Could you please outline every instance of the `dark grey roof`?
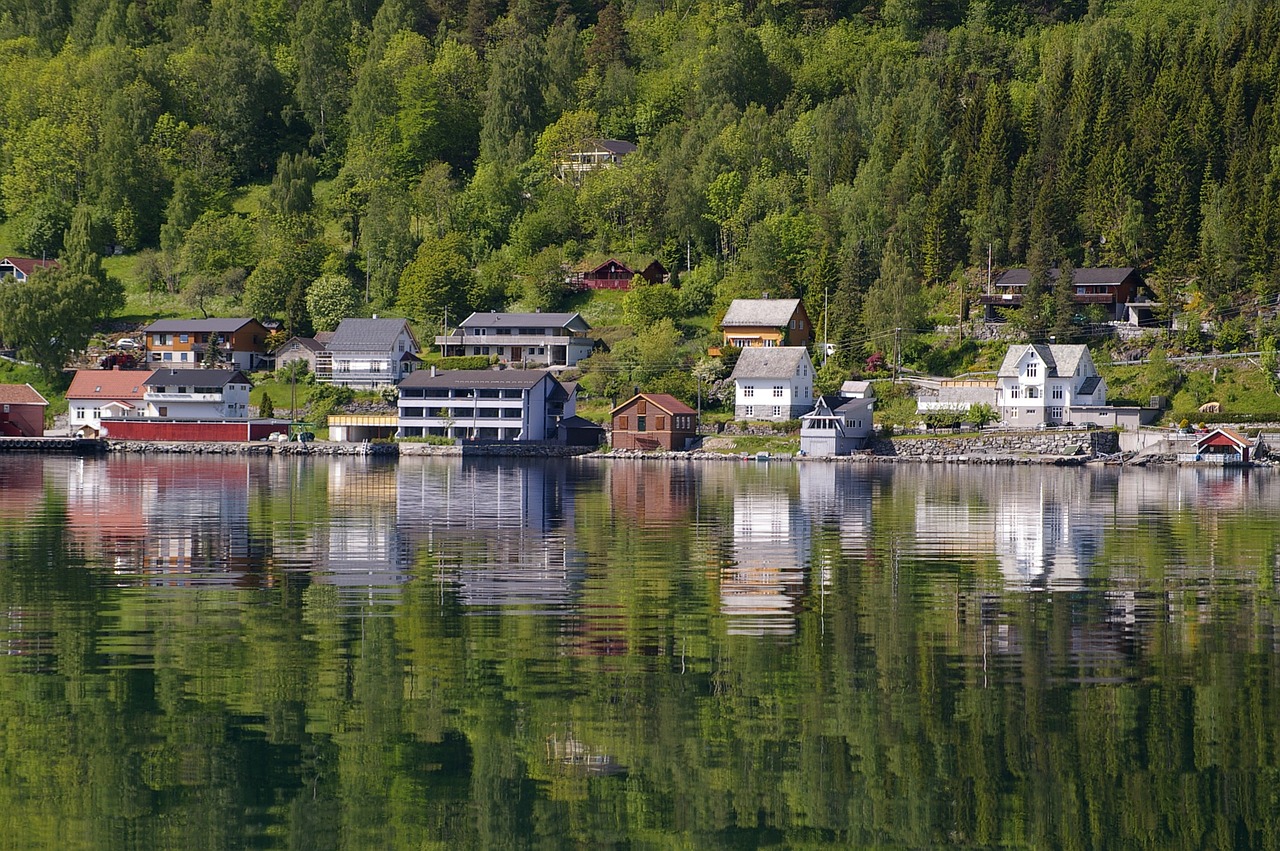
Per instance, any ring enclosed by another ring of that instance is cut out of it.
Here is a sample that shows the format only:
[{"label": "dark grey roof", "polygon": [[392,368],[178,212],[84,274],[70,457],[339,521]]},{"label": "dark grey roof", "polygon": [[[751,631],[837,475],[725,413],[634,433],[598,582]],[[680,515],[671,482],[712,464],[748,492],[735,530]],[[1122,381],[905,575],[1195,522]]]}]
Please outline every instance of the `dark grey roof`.
[{"label": "dark grey roof", "polygon": [[1101,376],[1088,376],[1081,384],[1077,392],[1080,395],[1092,395],[1096,389],[1101,380]]},{"label": "dark grey roof", "polygon": [[325,345],[314,338],[296,336],[291,338],[279,347],[276,351],[278,353],[295,345],[300,346],[314,352],[319,352],[324,351]]},{"label": "dark grey roof", "polygon": [[403,319],[377,319],[349,318],[343,319],[327,344],[327,348],[333,352],[385,352],[393,348],[400,333],[409,329],[407,321]]},{"label": "dark grey roof", "polygon": [[603,426],[576,415],[563,418],[558,423],[559,427],[568,428],[589,428],[603,430]]},{"label": "dark grey roof", "polygon": [[551,376],[551,372],[544,370],[504,369],[506,370],[451,370],[439,371],[433,376],[429,370],[419,370],[404,378],[398,386],[413,388],[443,388],[450,389],[485,388],[508,389],[531,389],[545,378]]},{"label": "dark grey roof", "polygon": [[257,321],[252,318],[213,318],[209,319],[192,319],[158,320],[145,328],[145,333],[189,333],[193,332],[208,333],[229,333],[237,331],[249,323]]},{"label": "dark grey roof", "polygon": [[176,385],[210,387],[222,387],[231,383],[249,384],[250,380],[242,371],[221,369],[171,369],[161,368],[153,372],[143,383],[147,386],[172,386]]},{"label": "dark grey roof", "polygon": [[[1081,285],[1118,285],[1135,273],[1134,267],[1098,267],[1073,269],[1072,275],[1074,283]],[[996,281],[997,286],[1006,287],[1026,286],[1030,282],[1031,271],[1026,268],[1007,269]],[[1047,275],[1051,282],[1057,280],[1061,274],[1059,268],[1050,268]]]},{"label": "dark grey roof", "polygon": [[571,327],[575,330],[587,331],[590,327],[579,313],[520,313],[474,312],[461,323],[460,328],[518,328],[522,327],[555,328]]},{"label": "dark grey roof", "polygon": [[720,326],[736,326],[779,328],[786,326],[796,311],[800,303],[800,299],[735,299],[730,305]]},{"label": "dark grey roof", "polygon": [[808,361],[807,350],[803,347],[751,347],[742,350],[729,380],[744,378],[786,378],[795,376],[801,364]]},{"label": "dark grey roof", "polygon": [[637,146],[629,141],[613,139],[597,139],[593,142],[600,147],[614,154],[625,155],[633,152],[637,150]]}]

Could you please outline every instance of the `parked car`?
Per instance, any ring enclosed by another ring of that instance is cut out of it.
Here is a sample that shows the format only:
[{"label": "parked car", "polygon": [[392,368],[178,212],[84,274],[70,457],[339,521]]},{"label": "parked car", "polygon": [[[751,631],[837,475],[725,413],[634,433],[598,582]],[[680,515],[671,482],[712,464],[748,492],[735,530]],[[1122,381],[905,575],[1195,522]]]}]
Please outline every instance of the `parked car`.
[{"label": "parked car", "polygon": [[139,347],[137,341],[131,338],[125,337],[127,338],[122,338],[115,343],[115,347],[119,349],[135,349]]}]

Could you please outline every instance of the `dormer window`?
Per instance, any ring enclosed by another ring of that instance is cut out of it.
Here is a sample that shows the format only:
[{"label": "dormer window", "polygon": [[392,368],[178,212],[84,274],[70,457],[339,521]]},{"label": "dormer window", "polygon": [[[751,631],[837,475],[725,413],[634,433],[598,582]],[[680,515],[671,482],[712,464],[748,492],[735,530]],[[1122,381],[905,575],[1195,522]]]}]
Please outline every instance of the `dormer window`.
[{"label": "dormer window", "polygon": [[1027,378],[1036,378],[1038,375],[1038,364],[1034,362],[1027,364],[1025,373]]}]

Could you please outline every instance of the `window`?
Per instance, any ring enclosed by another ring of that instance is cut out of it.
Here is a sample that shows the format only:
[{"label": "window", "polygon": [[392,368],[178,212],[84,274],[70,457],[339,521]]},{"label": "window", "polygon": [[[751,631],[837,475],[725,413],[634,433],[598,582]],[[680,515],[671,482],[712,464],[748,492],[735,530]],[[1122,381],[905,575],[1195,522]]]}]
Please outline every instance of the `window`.
[{"label": "window", "polygon": [[1012,408],[1010,412],[1011,418],[1015,419],[1019,417],[1019,412],[1017,408]]},{"label": "window", "polygon": [[744,397],[748,398],[752,398],[754,395],[754,387],[749,385],[743,387],[743,393]]},{"label": "window", "polygon": [[744,417],[754,417],[754,406],[744,406]]},{"label": "window", "polygon": [[172,352],[163,352],[163,360],[168,361],[172,360]]},{"label": "window", "polygon": [[620,430],[628,430],[629,426],[629,418],[624,415],[617,418],[617,425],[616,427]]},{"label": "window", "polygon": [[1021,399],[1021,388],[1016,384],[1011,386],[1010,391],[1010,399]]},{"label": "window", "polygon": [[1031,378],[1037,377],[1038,373],[1038,364],[1033,362],[1028,364],[1027,364],[1025,372],[1026,377]]},{"label": "window", "polygon": [[189,343],[189,334],[179,334],[179,342],[183,344]]},{"label": "window", "polygon": [[168,410],[166,406],[162,406],[157,408],[159,417],[168,417]]},{"label": "window", "polygon": [[784,387],[781,385],[773,385],[773,398],[784,398]]},{"label": "window", "polygon": [[641,432],[645,432],[647,423],[647,417],[643,416],[637,416],[636,421],[636,431]]},{"label": "window", "polygon": [[776,340],[770,339],[764,339],[763,342],[764,347],[776,347],[778,343]]},{"label": "window", "polygon": [[666,426],[665,417],[661,416],[657,416],[655,419],[655,429],[659,431],[665,430]]},{"label": "window", "polygon": [[1064,409],[1061,407],[1051,407],[1049,413],[1050,419],[1056,421],[1061,421],[1063,418]]},{"label": "window", "polygon": [[782,416],[782,408],[778,406],[774,406],[772,410],[773,411],[772,415],[775,417]]},{"label": "window", "polygon": [[1030,386],[1026,388],[1026,398],[1031,399],[1039,398],[1039,389],[1034,386]]}]

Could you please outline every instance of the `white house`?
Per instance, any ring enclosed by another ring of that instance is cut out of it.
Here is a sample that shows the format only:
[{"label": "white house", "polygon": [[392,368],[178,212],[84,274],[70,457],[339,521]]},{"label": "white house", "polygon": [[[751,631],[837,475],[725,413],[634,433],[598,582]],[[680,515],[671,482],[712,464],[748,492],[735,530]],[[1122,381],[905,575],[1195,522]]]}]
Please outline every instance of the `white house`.
[{"label": "white house", "polygon": [[145,384],[153,373],[149,370],[77,370],[67,391],[69,430],[76,436],[96,435],[100,432],[103,418],[142,418],[145,414]]},{"label": "white house", "polygon": [[421,347],[405,319],[375,319],[351,318],[343,319],[325,346],[328,357],[317,355],[316,378],[321,381],[338,385],[361,388],[374,388],[398,383],[405,376],[411,373],[420,361],[417,354]]},{"label": "white house", "polygon": [[813,410],[801,417],[800,448],[803,454],[816,457],[849,455],[852,451],[865,448],[873,429],[874,395],[849,398],[842,395],[818,396]]},{"label": "white house", "polygon": [[145,417],[156,419],[209,420],[247,419],[251,382],[241,370],[189,369],[164,369],[154,371],[144,382]]},{"label": "white house", "polygon": [[814,369],[805,347],[755,347],[743,349],[730,378],[736,385],[735,418],[782,421],[796,419],[814,408],[813,385]]},{"label": "white house", "polygon": [[576,385],[563,385],[548,371],[531,369],[438,371],[433,367],[428,371],[419,371],[405,378],[399,385],[399,413],[400,435],[404,437],[438,436],[463,439],[498,441],[537,441],[554,439],[560,420],[576,415]]},{"label": "white house", "polygon": [[503,363],[523,362],[545,366],[572,366],[591,354],[595,342],[588,334],[591,326],[577,313],[519,313],[475,312],[465,319],[452,334],[435,337],[435,341],[444,356],[495,356]]},{"label": "white house", "polygon": [[1106,407],[1106,383],[1096,369],[1086,345],[1036,345],[1024,344],[1010,347],[997,375],[996,401],[1002,424],[1007,427],[1030,428],[1046,424],[1097,422],[1109,424],[1104,414],[1110,412]]}]

